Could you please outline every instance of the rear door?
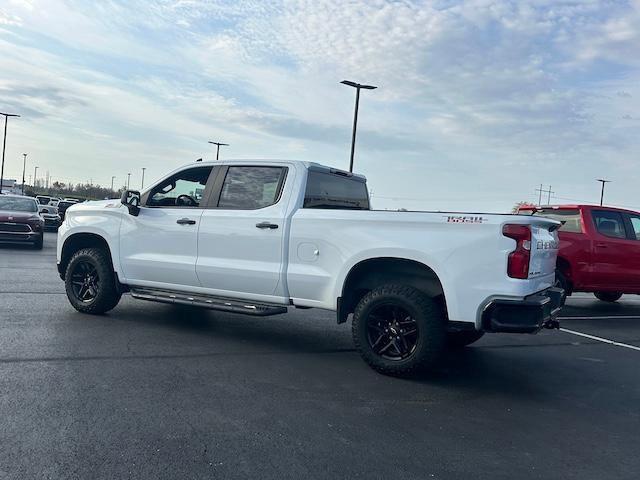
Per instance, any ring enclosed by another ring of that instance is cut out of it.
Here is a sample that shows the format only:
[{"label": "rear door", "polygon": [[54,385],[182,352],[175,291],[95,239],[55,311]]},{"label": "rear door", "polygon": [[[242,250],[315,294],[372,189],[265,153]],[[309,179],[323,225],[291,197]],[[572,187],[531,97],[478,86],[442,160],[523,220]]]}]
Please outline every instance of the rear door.
[{"label": "rear door", "polygon": [[616,211],[592,209],[591,213],[593,225],[595,229],[592,241],[591,274],[591,284],[594,289],[601,288],[608,290],[623,290],[633,285],[636,280],[633,267],[629,263],[628,252],[634,245],[634,241],[628,238],[623,214]]},{"label": "rear door", "polygon": [[223,296],[249,298],[260,301],[283,302],[286,295],[286,285],[284,281],[284,244],[287,233],[287,224],[285,220],[289,195],[283,193],[291,188],[296,170],[284,165],[248,165],[224,166],[218,176],[209,207],[202,215],[198,238],[197,275],[203,287],[210,289],[212,294]]}]

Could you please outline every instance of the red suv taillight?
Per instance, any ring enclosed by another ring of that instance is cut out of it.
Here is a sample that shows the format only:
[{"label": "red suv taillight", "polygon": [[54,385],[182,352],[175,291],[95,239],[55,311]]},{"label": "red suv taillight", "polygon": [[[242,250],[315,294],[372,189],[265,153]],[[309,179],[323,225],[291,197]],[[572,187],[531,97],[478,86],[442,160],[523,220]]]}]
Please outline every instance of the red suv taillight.
[{"label": "red suv taillight", "polygon": [[502,231],[504,236],[516,240],[516,249],[509,254],[507,269],[508,276],[512,278],[523,279],[528,278],[531,244],[531,230],[529,225],[513,224],[505,224]]}]

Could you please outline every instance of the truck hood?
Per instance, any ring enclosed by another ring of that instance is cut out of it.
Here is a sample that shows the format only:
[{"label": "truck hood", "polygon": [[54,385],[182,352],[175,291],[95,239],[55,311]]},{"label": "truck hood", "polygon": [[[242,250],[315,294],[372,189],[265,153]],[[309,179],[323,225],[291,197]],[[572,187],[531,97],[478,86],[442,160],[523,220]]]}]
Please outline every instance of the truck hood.
[{"label": "truck hood", "polygon": [[119,199],[108,199],[110,200],[89,201],[75,204],[70,206],[65,212],[71,212],[83,210],[85,211],[90,210],[96,210],[111,209],[120,208],[122,205]]}]

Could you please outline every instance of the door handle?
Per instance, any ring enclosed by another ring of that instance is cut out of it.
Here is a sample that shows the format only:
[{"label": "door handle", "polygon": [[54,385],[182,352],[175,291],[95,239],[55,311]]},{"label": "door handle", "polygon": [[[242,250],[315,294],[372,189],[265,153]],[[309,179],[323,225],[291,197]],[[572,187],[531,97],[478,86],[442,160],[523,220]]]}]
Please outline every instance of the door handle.
[{"label": "door handle", "polygon": [[196,224],[196,221],[192,219],[187,218],[178,219],[176,223],[182,225],[192,225]]},{"label": "door handle", "polygon": [[603,248],[607,248],[607,244],[603,243],[598,243],[597,242],[596,247]]},{"label": "door handle", "polygon": [[276,224],[275,224],[268,222],[262,222],[257,224],[256,223],[256,227],[262,229],[277,229],[279,226]]}]

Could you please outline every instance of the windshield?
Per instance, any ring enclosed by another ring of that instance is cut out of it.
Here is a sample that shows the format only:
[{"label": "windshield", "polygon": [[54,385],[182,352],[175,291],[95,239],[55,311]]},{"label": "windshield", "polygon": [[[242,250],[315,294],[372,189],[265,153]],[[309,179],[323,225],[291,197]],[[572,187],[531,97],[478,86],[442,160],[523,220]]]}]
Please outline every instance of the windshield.
[{"label": "windshield", "polygon": [[545,217],[562,222],[562,225],[559,230],[564,232],[581,233],[582,231],[580,213],[578,209],[538,209],[532,215]]},{"label": "windshield", "polygon": [[38,208],[36,203],[33,199],[29,198],[4,197],[0,197],[0,210],[14,211],[27,212],[37,212]]}]

